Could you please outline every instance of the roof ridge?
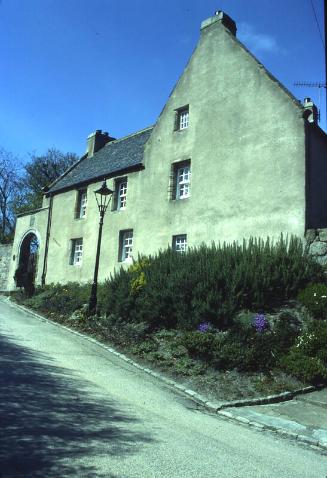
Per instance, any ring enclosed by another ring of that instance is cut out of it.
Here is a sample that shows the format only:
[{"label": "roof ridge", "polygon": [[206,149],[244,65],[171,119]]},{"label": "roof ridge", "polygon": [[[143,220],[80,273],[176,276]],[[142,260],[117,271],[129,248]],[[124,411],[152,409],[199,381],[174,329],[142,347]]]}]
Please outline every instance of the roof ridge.
[{"label": "roof ridge", "polygon": [[87,153],[85,153],[65,171],[48,185],[44,188],[42,188],[42,189],[46,195],[48,192],[52,192],[49,190],[54,186],[70,172],[81,162],[85,159],[87,158]]},{"label": "roof ridge", "polygon": [[112,141],[110,141],[103,147],[111,146],[109,145],[115,144],[121,141],[123,141],[129,138],[137,135],[154,128],[154,125],[151,125],[151,126],[144,128],[143,129],[136,132],[122,137],[123,138],[116,139]]},{"label": "roof ridge", "polygon": [[256,57],[242,41],[235,36],[225,27],[225,29],[231,38],[256,62],[260,69],[264,71],[264,72],[270,80],[277,84],[280,88],[298,108],[303,111],[304,109],[303,105],[288,88]]}]

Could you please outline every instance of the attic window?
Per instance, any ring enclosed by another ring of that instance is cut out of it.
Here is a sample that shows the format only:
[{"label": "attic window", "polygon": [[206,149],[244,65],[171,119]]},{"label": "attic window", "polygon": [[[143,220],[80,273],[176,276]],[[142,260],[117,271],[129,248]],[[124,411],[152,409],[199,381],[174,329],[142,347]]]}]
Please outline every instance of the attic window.
[{"label": "attic window", "polygon": [[187,106],[180,108],[175,111],[175,131],[181,131],[187,129],[189,125],[189,107],[187,104]]}]

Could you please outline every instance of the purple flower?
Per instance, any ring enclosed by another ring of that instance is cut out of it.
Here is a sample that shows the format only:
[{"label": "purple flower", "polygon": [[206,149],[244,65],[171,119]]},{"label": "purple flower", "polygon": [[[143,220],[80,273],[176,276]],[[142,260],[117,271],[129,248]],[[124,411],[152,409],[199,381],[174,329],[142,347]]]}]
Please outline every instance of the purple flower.
[{"label": "purple flower", "polygon": [[212,326],[210,322],[203,322],[205,323],[201,323],[198,327],[198,330],[203,333],[208,331]]},{"label": "purple flower", "polygon": [[269,329],[269,323],[265,317],[264,314],[257,314],[252,323],[252,325],[256,330],[258,332],[263,332]]}]

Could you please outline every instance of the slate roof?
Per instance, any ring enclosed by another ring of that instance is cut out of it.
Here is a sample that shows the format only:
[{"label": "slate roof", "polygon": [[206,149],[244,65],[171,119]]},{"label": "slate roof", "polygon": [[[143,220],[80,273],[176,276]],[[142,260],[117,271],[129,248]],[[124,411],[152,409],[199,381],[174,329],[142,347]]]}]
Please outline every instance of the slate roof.
[{"label": "slate roof", "polygon": [[142,165],[144,149],[145,145],[151,134],[153,126],[118,140],[111,141],[91,157],[84,156],[60,177],[51,184],[47,193],[57,192],[80,184],[107,177],[124,170]]}]

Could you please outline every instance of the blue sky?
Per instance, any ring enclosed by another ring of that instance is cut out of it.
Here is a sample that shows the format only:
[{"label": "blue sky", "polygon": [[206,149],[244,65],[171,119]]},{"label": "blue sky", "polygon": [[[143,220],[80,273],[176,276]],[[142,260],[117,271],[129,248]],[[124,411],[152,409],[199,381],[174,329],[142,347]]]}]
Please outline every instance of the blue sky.
[{"label": "blue sky", "polygon": [[[277,78],[299,99],[310,96],[319,104],[319,93],[317,88],[299,88],[292,85],[296,80],[325,81],[323,44],[315,20],[310,0],[151,0],[0,0],[0,146],[19,156],[22,161],[28,160],[28,153],[41,154],[51,147],[56,147],[64,152],[75,152],[80,155],[86,150],[86,136],[96,129],[102,129],[117,138],[154,124],[178,78],[181,74],[198,40],[201,21],[213,15],[216,10],[224,10],[237,22],[238,37]],[[313,0],[323,36],[323,0]],[[321,127],[325,128],[325,92],[321,89]]]}]

